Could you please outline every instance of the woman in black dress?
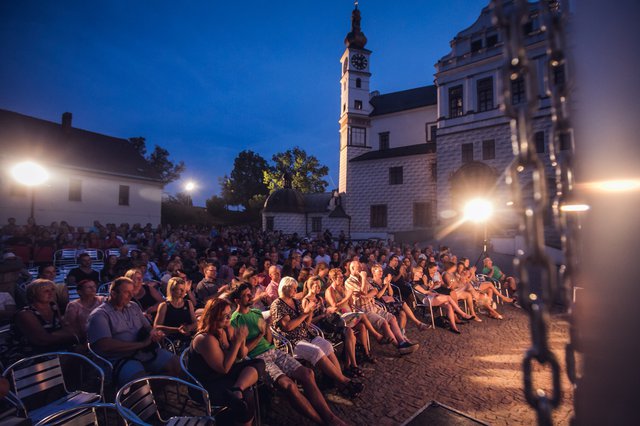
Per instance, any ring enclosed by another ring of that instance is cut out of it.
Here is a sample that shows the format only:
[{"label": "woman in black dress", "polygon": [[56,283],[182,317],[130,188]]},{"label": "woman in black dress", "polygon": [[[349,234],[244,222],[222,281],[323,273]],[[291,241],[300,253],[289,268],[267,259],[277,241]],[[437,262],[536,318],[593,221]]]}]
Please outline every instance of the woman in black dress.
[{"label": "woman in black dress", "polygon": [[255,411],[255,401],[250,389],[265,372],[265,362],[260,359],[254,359],[247,361],[238,361],[247,355],[248,351],[244,343],[249,332],[246,326],[234,328],[230,325],[231,311],[231,304],[226,299],[210,299],[207,303],[199,323],[198,332],[191,344],[188,355],[187,368],[204,387],[209,392],[211,404],[229,407],[234,423],[240,425],[251,425]]}]

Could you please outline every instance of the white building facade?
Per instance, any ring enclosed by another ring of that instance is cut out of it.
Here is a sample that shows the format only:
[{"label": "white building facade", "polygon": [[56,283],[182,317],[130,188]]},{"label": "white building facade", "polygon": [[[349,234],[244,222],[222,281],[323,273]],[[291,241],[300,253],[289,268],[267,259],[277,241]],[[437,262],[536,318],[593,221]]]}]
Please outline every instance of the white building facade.
[{"label": "white building facade", "polygon": [[[160,225],[161,202],[163,185],[128,140],[106,136],[71,127],[71,113],[65,113],[62,124],[47,121],[0,109],[0,166],[2,170],[0,177],[0,195],[3,201],[0,205],[0,219],[4,223],[11,217],[15,218],[18,224],[24,224],[31,214],[32,202],[34,217],[38,224],[65,221],[74,226],[92,226],[94,219],[104,223],[150,223],[154,226]],[[29,188],[19,183],[9,173],[14,165],[25,160],[36,161],[48,171],[49,179],[40,186]]]}]

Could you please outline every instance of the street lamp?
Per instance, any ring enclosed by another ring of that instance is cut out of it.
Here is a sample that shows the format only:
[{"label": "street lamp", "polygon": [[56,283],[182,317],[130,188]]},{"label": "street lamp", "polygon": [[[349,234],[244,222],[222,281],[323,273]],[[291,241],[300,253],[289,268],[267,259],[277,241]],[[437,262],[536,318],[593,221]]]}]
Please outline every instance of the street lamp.
[{"label": "street lamp", "polygon": [[35,187],[44,184],[49,178],[49,173],[44,167],[37,163],[30,161],[27,161],[16,164],[11,170],[11,175],[17,182],[30,188],[31,196],[30,217],[34,218],[35,194]]},{"label": "street lamp", "polygon": [[464,220],[483,224],[483,246],[482,251],[474,265],[477,265],[480,260],[488,256],[488,245],[487,226],[487,222],[493,214],[493,205],[489,200],[481,198],[475,198],[466,203],[464,207]]},{"label": "street lamp", "polygon": [[184,185],[184,189],[187,195],[189,204],[193,206],[192,194],[197,188],[197,184],[193,181],[187,181]]}]

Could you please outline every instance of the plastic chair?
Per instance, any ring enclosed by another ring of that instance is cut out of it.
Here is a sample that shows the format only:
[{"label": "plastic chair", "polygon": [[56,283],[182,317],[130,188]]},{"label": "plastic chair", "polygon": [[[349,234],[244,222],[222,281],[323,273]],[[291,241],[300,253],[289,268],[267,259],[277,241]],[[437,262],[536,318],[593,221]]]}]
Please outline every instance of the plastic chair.
[{"label": "plastic chair", "polygon": [[[195,426],[200,425],[215,425],[215,420],[212,416],[208,392],[200,386],[171,376],[149,376],[134,380],[124,385],[116,394],[115,404],[118,411],[128,424],[143,425],[154,424]],[[187,397],[185,402],[181,403],[185,396],[179,394],[182,386],[193,392],[200,392],[203,403],[199,405],[199,409],[204,409],[206,415],[198,416],[183,416],[186,406],[191,399]],[[177,395],[175,399],[164,398],[162,402],[163,412],[177,411],[178,415],[167,418],[163,417],[158,408],[158,402],[154,394],[153,385],[157,385],[159,389],[167,390],[167,385],[174,385]]]},{"label": "plastic chair", "polygon": [[[108,426],[116,424],[126,424],[120,415],[116,408],[115,404],[107,403],[96,403],[92,404],[85,404],[75,407],[67,409],[61,411],[46,417],[33,426],[100,426],[104,425]],[[98,415],[98,411],[102,411],[102,415]],[[114,423],[115,419],[121,420]],[[109,416],[108,411],[112,414]]]},{"label": "plastic chair", "polygon": [[[104,371],[85,356],[76,353],[64,352],[51,352],[22,359],[12,364],[4,371],[3,376],[11,379],[13,388],[29,417],[36,423],[46,417],[59,411],[81,405],[100,401],[104,392]],[[77,390],[69,392],[60,361],[60,356],[76,358],[93,369],[99,378],[99,393],[88,392]],[[41,400],[43,396],[49,397],[59,391],[63,396],[50,403],[42,405]],[[33,406],[27,410],[27,405]]]}]

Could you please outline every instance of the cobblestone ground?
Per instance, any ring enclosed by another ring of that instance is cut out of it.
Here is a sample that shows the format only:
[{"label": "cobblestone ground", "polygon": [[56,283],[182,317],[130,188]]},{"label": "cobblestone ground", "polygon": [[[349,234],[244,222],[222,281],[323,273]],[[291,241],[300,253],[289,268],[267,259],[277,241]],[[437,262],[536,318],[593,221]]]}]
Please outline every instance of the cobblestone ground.
[{"label": "cobblestone ground", "polygon": [[[390,425],[401,424],[433,399],[492,425],[528,425],[537,423],[535,415],[523,397],[522,357],[530,342],[528,318],[524,311],[504,304],[499,309],[506,319],[500,321],[481,316],[483,322],[460,325],[462,335],[456,335],[446,330],[437,328],[421,332],[411,325],[407,331],[408,337],[421,344],[420,350],[411,355],[399,357],[391,346],[373,346],[373,353],[379,362],[374,365],[365,364],[365,391],[355,400],[346,400],[329,390],[327,398],[336,413],[351,424]],[[558,316],[553,316],[548,335],[552,349],[562,364],[562,402],[554,415],[554,424],[568,424],[572,414],[572,391],[564,369],[564,345],[567,340],[568,323]],[[292,409],[284,398],[276,396],[264,421],[268,424],[307,424]],[[548,389],[550,371],[539,366],[535,371],[534,385]]]}]

